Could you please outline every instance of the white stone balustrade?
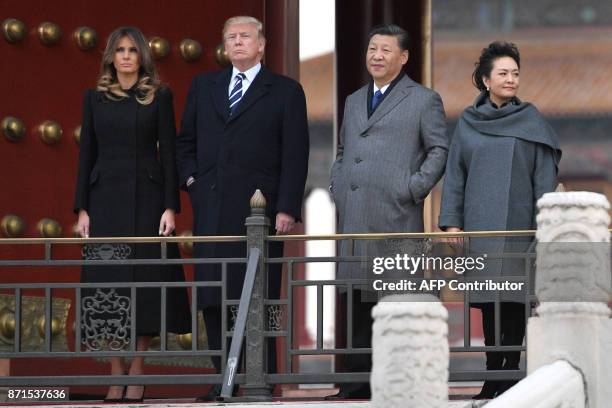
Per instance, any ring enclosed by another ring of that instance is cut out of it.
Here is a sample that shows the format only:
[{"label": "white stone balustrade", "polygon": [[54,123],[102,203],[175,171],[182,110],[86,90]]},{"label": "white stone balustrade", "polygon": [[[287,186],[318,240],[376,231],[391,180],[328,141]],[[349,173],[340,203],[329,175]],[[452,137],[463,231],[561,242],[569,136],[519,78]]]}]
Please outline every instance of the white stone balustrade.
[{"label": "white stone balustrade", "polygon": [[389,296],[380,301],[372,310],[373,322],[372,355],[373,364],[370,383],[372,391],[371,407],[376,408],[448,408],[448,370],[449,358],[447,310],[433,295],[418,294]]},{"label": "white stone balustrade", "polygon": [[[486,408],[600,408],[612,406],[612,327],[609,304],[612,281],[610,259],[609,204],[604,195],[587,192],[556,192],[545,194],[538,202],[538,209],[536,293],[539,303],[536,316],[529,318],[527,330],[528,376],[501,396],[486,404]],[[448,374],[447,311],[432,295],[406,295],[387,297],[373,309],[373,363],[371,381],[373,408],[448,408]]]},{"label": "white stone balustrade", "polygon": [[563,360],[538,368],[525,379],[497,398],[486,404],[485,408],[585,408],[585,403],[583,378],[579,371]]},{"label": "white stone balustrade", "polygon": [[608,406],[612,400],[612,327],[608,304],[611,285],[609,215],[610,206],[604,195],[586,192],[546,193],[538,202],[538,209],[536,294],[539,301],[537,316],[529,318],[527,329],[527,348],[528,376],[500,397],[489,403],[486,407],[499,408],[503,407],[522,408],[584,407],[599,408]]}]

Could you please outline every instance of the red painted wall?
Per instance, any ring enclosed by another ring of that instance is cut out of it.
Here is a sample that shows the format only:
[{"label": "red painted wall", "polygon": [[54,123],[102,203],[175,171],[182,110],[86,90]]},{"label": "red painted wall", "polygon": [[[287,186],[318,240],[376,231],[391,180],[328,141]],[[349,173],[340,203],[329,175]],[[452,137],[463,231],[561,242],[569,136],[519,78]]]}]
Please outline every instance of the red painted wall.
[{"label": "red painted wall", "polygon": [[[80,124],[82,94],[85,89],[95,87],[101,57],[108,34],[119,25],[133,25],[139,27],[147,37],[161,36],[171,43],[171,54],[157,64],[162,79],[174,91],[177,126],[182,112],[187,90],[192,77],[199,72],[219,68],[214,58],[214,47],[221,42],[221,28],[225,19],[235,14],[249,14],[263,19],[264,0],[253,0],[236,2],[214,1],[189,1],[175,2],[167,0],[126,2],[114,0],[102,2],[63,1],[59,2],[4,0],[0,13],[0,20],[11,17],[24,21],[30,34],[20,44],[11,44],[0,37],[0,117],[17,116],[27,125],[27,136],[19,142],[12,143],[0,136],[0,218],[9,212],[21,216],[27,223],[26,237],[37,237],[36,224],[43,217],[55,218],[63,227],[63,236],[70,236],[71,225],[76,219],[71,210],[79,149],[72,136],[73,130]],[[63,29],[63,37],[59,44],[50,47],[42,45],[36,34],[36,27],[43,21],[53,21]],[[64,134],[58,145],[48,146],[41,141],[36,130],[39,124],[48,119],[56,121],[62,126]],[[71,35],[78,26],[91,26],[98,34],[98,46],[94,50],[80,51]],[[199,61],[189,64],[181,58],[178,45],[183,38],[193,38],[200,42],[205,51]],[[188,196],[182,196],[184,211],[178,218],[178,231],[191,228],[191,212]]]}]

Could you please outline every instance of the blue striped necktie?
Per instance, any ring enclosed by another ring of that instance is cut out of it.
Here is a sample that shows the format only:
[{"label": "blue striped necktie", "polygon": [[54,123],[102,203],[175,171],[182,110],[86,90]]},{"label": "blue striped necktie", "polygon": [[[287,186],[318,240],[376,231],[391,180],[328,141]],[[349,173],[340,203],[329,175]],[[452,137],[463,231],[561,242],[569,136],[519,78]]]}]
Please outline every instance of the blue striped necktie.
[{"label": "blue striped necktie", "polygon": [[241,99],[243,95],[242,88],[242,82],[246,77],[244,73],[238,73],[235,78],[235,84],[230,94],[229,98],[230,114],[233,113],[238,103]]},{"label": "blue striped necktie", "polygon": [[374,111],[382,98],[383,94],[380,90],[378,90],[374,93],[371,104],[371,109]]}]

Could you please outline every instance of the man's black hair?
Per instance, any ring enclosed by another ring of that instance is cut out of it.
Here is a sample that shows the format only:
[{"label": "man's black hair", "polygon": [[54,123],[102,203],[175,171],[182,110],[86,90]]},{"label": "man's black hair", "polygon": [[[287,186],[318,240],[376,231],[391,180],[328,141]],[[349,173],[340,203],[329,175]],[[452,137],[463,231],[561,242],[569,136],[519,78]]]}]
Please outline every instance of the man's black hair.
[{"label": "man's black hair", "polygon": [[375,27],[369,32],[368,37],[368,44],[374,35],[378,35],[393,36],[397,38],[398,44],[402,51],[407,50],[409,51],[410,45],[410,37],[407,31],[400,27],[394,24],[383,24]]}]

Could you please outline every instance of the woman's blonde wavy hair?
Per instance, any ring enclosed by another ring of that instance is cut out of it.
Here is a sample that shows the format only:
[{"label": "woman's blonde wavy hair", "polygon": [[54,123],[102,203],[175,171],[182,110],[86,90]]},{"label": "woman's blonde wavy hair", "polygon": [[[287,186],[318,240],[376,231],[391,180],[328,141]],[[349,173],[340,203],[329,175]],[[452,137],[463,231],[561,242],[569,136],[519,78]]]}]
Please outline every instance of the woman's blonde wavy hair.
[{"label": "woman's blonde wavy hair", "polygon": [[129,96],[121,87],[117,78],[117,72],[113,63],[116,50],[119,42],[123,37],[127,37],[133,41],[138,51],[140,65],[136,89],[139,91],[136,96],[137,101],[143,105],[148,105],[154,100],[156,91],[160,88],[160,81],[155,66],[152,54],[148,44],[140,30],[134,27],[126,27],[119,27],[110,34],[102,59],[99,77],[97,83],[97,90],[104,93],[106,97],[112,100],[120,100]]}]

